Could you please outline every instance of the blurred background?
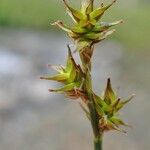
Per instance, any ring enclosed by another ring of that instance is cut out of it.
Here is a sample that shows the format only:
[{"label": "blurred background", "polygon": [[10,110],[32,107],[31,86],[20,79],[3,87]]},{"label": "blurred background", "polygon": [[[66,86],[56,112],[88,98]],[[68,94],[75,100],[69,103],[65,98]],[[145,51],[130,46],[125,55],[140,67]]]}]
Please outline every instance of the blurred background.
[{"label": "blurred background", "polygon": [[[89,123],[77,102],[66,99],[64,96],[57,94],[48,92],[48,88],[55,88],[58,84],[38,79],[41,75],[53,73],[46,66],[46,64],[65,64],[67,52],[66,45],[71,42],[63,32],[55,27],[51,27],[49,24],[59,19],[69,22],[71,21],[65,11],[64,6],[61,0],[0,0],[0,150],[78,150],[92,150],[92,131]],[[103,20],[109,22],[121,19],[124,19],[124,24],[116,27],[117,31],[106,40],[96,45],[93,62],[93,76],[94,88],[97,93],[101,93],[105,87],[107,78],[111,77],[114,88],[119,91],[119,95],[125,98],[134,93],[136,94],[134,100],[124,108],[120,115],[133,127],[128,129],[127,135],[121,134],[116,132],[112,132],[105,134],[104,141],[104,150],[108,150],[112,149],[119,150],[139,150],[143,149],[148,150],[150,147],[150,116],[150,102],[149,98],[150,88],[150,26],[150,0],[119,0],[106,14]],[[78,7],[80,0],[73,1],[67,0],[73,5]],[[109,0],[103,0],[104,3]]]}]

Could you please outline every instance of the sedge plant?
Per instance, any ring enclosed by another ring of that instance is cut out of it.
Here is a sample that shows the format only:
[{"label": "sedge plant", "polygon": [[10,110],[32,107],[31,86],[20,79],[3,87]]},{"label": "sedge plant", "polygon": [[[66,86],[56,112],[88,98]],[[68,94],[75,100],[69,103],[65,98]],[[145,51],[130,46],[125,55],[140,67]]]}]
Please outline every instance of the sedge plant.
[{"label": "sedge plant", "polygon": [[98,95],[93,91],[92,84],[91,70],[92,68],[91,61],[94,50],[94,45],[102,41],[116,30],[110,28],[119,24],[123,22],[122,20],[117,21],[110,23],[102,22],[101,19],[105,13],[117,0],[113,0],[109,5],[100,4],[100,6],[96,8],[94,6],[94,0],[82,0],[80,9],[76,9],[70,6],[66,0],[63,0],[66,10],[72,19],[73,20],[73,24],[69,26],[62,22],[63,21],[58,21],[52,24],[57,26],[66,32],[68,36],[72,39],[74,45],[77,53],[79,53],[80,59],[82,63],[78,65],[73,57],[72,51],[69,45],[67,46],[68,52],[68,56],[66,66],[58,65],[59,66],[52,65],[48,65],[58,73],[53,76],[47,76],[41,77],[41,79],[52,80],[59,82],[63,85],[57,89],[49,89],[50,92],[56,92],[64,94],[71,99],[74,99],[78,101],[81,107],[85,113],[91,124],[93,130],[94,140],[94,150],[102,150],[102,144],[103,136],[106,131],[115,130],[126,133],[120,126],[127,126],[127,124],[122,121],[119,117],[119,112],[124,106],[127,103],[132,99],[132,95],[129,99],[123,99],[119,97],[112,87],[110,78],[107,79],[107,83],[106,88],[102,95]]}]

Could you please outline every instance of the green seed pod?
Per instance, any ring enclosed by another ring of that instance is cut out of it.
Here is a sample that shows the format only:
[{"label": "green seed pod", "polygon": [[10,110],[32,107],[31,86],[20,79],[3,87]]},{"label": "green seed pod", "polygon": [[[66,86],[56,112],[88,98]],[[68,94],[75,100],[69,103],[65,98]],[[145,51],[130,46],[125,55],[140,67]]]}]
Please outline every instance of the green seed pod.
[{"label": "green seed pod", "polygon": [[[110,4],[105,6],[101,5],[101,6],[95,9],[94,8],[94,0],[84,0],[81,5],[81,9],[79,10],[77,10],[69,6],[67,2],[64,0],[63,0],[68,12],[71,17],[75,22],[75,24],[71,26],[67,26],[62,23],[61,21],[57,21],[57,22],[53,24],[58,26],[62,29],[67,32],[70,37],[77,43],[80,43],[82,39],[82,41],[88,41],[88,45],[91,46],[95,43],[96,43],[104,39],[109,35],[113,33],[114,32],[109,32],[108,28],[109,30],[109,28],[118,24],[122,23],[122,19],[121,21],[117,21],[113,23],[106,23],[100,22],[99,24],[99,21],[107,9],[111,7],[116,1],[117,0],[115,0],[111,3]],[[77,47],[77,50],[82,50]],[[109,33],[110,34],[106,34],[108,31]]]},{"label": "green seed pod", "polygon": [[127,100],[125,101],[123,101],[119,98],[117,96],[113,90],[112,88],[110,79],[108,79],[107,84],[107,86],[105,90],[104,95],[103,97],[97,96],[97,95],[93,93],[94,102],[95,104],[96,110],[99,116],[99,126],[102,132],[112,130],[117,130],[122,132],[126,132],[118,127],[121,125],[124,126],[128,126],[120,119],[119,119],[118,115],[118,111],[127,103],[133,98],[133,96]]},{"label": "green seed pod", "polygon": [[71,95],[75,97],[75,93],[77,93],[76,91],[78,90],[79,91],[81,84],[82,86],[83,73],[80,66],[78,65],[77,65],[72,56],[72,55],[69,45],[68,47],[68,57],[66,65],[66,67],[58,66],[52,66],[51,64],[51,68],[57,71],[59,73],[54,76],[41,77],[41,79],[52,80],[63,83],[65,85],[62,87],[54,90],[50,89],[49,91],[51,92],[55,92],[68,93],[68,97],[70,95],[71,97]]}]

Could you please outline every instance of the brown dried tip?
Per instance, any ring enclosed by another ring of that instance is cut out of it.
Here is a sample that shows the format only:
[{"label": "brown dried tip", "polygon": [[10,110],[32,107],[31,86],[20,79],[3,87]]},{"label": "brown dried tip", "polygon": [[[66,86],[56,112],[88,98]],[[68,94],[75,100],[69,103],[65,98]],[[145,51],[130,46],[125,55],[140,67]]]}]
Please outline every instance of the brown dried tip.
[{"label": "brown dried tip", "polygon": [[56,91],[52,89],[48,89],[49,92],[54,92]]},{"label": "brown dried tip", "polygon": [[118,0],[113,0],[113,4],[114,3]]},{"label": "brown dried tip", "polygon": [[40,77],[40,79],[46,79],[44,77]]},{"label": "brown dried tip", "polygon": [[60,24],[63,25],[63,22],[59,20],[53,23],[50,24],[52,25],[56,25]]},{"label": "brown dried tip", "polygon": [[115,108],[116,108],[119,103],[120,103],[121,99],[122,98],[118,98],[118,100],[114,103],[112,107]]},{"label": "brown dried tip", "polygon": [[69,9],[69,5],[67,4],[66,0],[63,0],[63,2],[68,9]]},{"label": "brown dried tip", "polygon": [[131,100],[137,95],[134,94],[133,93],[129,99],[130,100]]},{"label": "brown dried tip", "polygon": [[120,20],[120,23],[124,23],[124,20]]},{"label": "brown dried tip", "polygon": [[72,56],[71,49],[69,44],[67,44],[68,49],[68,53],[71,58],[74,58]]},{"label": "brown dried tip", "polygon": [[109,77],[107,80],[107,86],[111,84],[111,81]]},{"label": "brown dried tip", "polygon": [[66,5],[66,1],[65,0],[61,0],[65,3]]},{"label": "brown dried tip", "polygon": [[111,81],[109,77],[107,80],[107,84],[106,91],[108,90],[112,91]]}]

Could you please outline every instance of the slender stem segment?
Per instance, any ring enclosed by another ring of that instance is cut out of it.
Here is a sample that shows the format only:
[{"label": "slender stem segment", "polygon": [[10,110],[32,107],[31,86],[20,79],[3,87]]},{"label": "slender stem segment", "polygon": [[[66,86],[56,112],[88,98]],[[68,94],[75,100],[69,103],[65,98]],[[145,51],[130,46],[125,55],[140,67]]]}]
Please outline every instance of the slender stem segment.
[{"label": "slender stem segment", "polygon": [[[87,95],[89,100],[88,105],[89,110],[90,114],[90,119],[93,131],[94,137],[94,150],[102,150],[102,132],[100,128],[99,127],[99,116],[96,110],[94,96],[93,98],[92,85],[92,80],[91,75],[88,76],[88,80],[87,83],[89,80],[88,86],[85,86],[84,91]],[[82,68],[85,74],[86,77],[87,74],[91,74],[91,58],[93,53],[94,47],[88,47],[90,48],[83,49],[82,53],[80,55],[82,63]]]},{"label": "slender stem segment", "polygon": [[102,150],[102,135],[99,137],[94,139],[94,150]]},{"label": "slender stem segment", "polygon": [[[89,102],[89,108],[91,116],[91,124],[93,129],[94,137],[94,150],[102,150],[102,140],[103,134],[100,133],[99,125],[99,121],[97,113],[95,109],[94,104],[92,101],[90,104]],[[93,101],[93,99],[90,100]]]}]

